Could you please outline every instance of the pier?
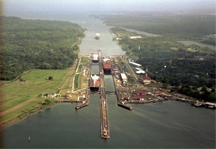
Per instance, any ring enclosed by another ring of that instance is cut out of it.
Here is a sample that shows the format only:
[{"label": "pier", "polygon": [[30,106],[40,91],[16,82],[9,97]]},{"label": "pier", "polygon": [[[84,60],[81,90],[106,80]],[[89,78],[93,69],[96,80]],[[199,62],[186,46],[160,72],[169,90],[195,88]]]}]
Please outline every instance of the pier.
[{"label": "pier", "polygon": [[124,102],[122,102],[120,98],[119,91],[116,91],[117,103],[117,105],[128,110],[132,110],[132,107],[125,105]]},{"label": "pier", "polygon": [[[110,138],[109,122],[108,117],[108,109],[106,97],[105,92],[104,74],[102,73],[100,73],[100,113],[101,129],[101,138],[106,139]],[[99,69],[101,70],[103,69],[102,62],[102,55],[100,49],[99,52]]]},{"label": "pier", "polygon": [[143,101],[137,100],[134,100],[130,101],[125,101],[125,103],[136,104],[145,104],[150,103],[161,102],[165,100],[155,100]]},{"label": "pier", "polygon": [[[90,79],[91,73],[88,74],[88,80],[89,78],[88,83],[88,88],[86,90],[86,94],[85,98],[86,96],[85,100],[80,101],[82,102],[82,103],[78,105],[75,106],[76,111],[77,110],[81,108],[89,105],[89,98],[90,84]],[[91,64],[93,63],[90,63],[89,66],[89,72],[91,72]]]},{"label": "pier", "polygon": [[[109,124],[108,117],[108,109],[106,97],[105,99],[102,95],[105,95],[105,93],[101,95],[100,104],[100,112],[101,128],[101,138],[106,139],[110,138]],[[101,92],[103,92],[102,90]]]},{"label": "pier", "polygon": [[[144,95],[143,99],[140,97],[136,97],[136,94],[133,98],[132,91],[133,90],[138,87],[132,87],[127,83],[123,83],[125,82],[121,79],[121,75],[120,77],[115,77],[121,74],[119,73],[123,73],[125,72],[121,69],[119,67],[118,61],[117,61],[114,59],[120,58],[124,63],[127,67],[128,70],[130,70],[129,73],[131,73],[131,76],[134,77],[137,85],[138,86],[140,85],[136,76],[132,69],[125,59],[121,57],[117,56],[112,56],[113,60],[112,69],[112,73],[114,85],[116,91],[117,103],[120,107],[130,110],[132,110],[132,107],[125,105],[128,104],[145,104],[149,103],[162,102],[168,100],[168,98],[159,98],[155,96],[151,92],[149,95],[149,93]],[[146,95],[147,97],[148,95],[148,99],[144,99]],[[138,99],[133,99],[134,97]],[[117,83],[120,82],[121,82],[121,84]]]},{"label": "pier", "polygon": [[[117,100],[117,105],[128,110],[132,110],[132,107],[130,107],[124,104],[124,102],[122,102],[120,97],[119,90],[117,90],[116,85],[116,83],[115,74],[112,73],[112,76],[114,84],[115,91]],[[111,65],[112,67],[111,68],[111,72],[114,72],[113,71],[113,65]]]},{"label": "pier", "polygon": [[129,110],[132,110],[132,107],[130,107],[124,104],[118,103],[118,106],[122,107]]},{"label": "pier", "polygon": [[86,106],[89,105],[89,89],[87,89],[86,92],[86,99],[82,101],[83,103],[76,106],[75,108],[76,110]]}]

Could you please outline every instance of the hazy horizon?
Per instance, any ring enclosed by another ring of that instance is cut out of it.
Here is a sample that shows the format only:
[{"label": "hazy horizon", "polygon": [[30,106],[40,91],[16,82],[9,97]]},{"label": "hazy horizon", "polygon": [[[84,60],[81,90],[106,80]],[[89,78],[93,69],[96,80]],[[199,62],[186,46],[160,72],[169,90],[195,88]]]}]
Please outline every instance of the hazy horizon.
[{"label": "hazy horizon", "polygon": [[177,1],[169,0],[111,0],[107,1],[95,0],[2,0],[3,4],[3,14],[7,14],[14,15],[20,12],[86,12],[95,11],[93,12],[102,11],[108,12],[119,11],[157,11],[178,12],[198,12],[211,13],[215,13],[215,9],[216,5],[215,0],[175,0]]}]

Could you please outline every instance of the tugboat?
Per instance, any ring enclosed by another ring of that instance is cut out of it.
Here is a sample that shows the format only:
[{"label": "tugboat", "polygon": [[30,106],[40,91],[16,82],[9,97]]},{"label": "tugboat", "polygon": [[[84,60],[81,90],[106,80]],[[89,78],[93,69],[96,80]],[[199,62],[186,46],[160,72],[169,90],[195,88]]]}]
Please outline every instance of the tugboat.
[{"label": "tugboat", "polygon": [[202,105],[202,103],[198,101],[196,101],[190,105],[197,107],[201,107]]},{"label": "tugboat", "polygon": [[96,32],[95,39],[100,39],[100,35],[101,34],[97,33]]}]

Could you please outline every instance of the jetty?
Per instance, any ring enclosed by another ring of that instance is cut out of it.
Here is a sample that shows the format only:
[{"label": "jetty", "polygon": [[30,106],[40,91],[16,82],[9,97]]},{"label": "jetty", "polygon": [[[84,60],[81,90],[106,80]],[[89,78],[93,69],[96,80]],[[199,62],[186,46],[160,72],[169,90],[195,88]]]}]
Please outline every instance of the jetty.
[{"label": "jetty", "polygon": [[87,89],[86,92],[86,99],[82,101],[82,103],[76,106],[75,107],[76,110],[89,105],[89,89]]},{"label": "jetty", "polygon": [[[104,73],[100,73],[100,113],[101,129],[101,138],[106,139],[110,138],[109,122],[108,117],[108,109],[106,97],[105,92]],[[100,50],[99,51],[99,69],[101,70],[103,69],[102,62],[102,54]]]},{"label": "jetty", "polygon": [[121,101],[119,91],[116,91],[117,103],[117,105],[128,110],[132,110],[132,107],[125,105],[125,102]]},{"label": "jetty", "polygon": [[113,73],[114,71],[113,65],[111,65],[112,79],[113,77],[114,86],[117,100],[117,105],[128,110],[132,110],[132,107],[125,105],[124,102],[121,101],[119,89],[118,91],[116,87],[117,85],[116,86],[115,74]]},{"label": "jetty", "polygon": [[130,107],[124,104],[120,103],[118,103],[118,106],[122,107],[129,110],[132,110],[132,107]]}]

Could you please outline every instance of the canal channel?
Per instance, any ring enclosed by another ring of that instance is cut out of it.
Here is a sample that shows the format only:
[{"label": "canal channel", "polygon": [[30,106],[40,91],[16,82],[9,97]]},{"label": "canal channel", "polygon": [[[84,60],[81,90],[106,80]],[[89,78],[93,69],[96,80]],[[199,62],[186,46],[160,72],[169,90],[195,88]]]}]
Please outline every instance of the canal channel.
[{"label": "canal channel", "polygon": [[[127,105],[132,106],[133,110],[131,111],[122,108],[117,105],[116,94],[107,94],[106,97],[108,104],[109,127],[111,137],[107,140],[102,140],[100,136],[100,94],[90,94],[89,102],[88,106],[79,110],[75,110],[76,103],[61,103],[54,106],[50,109],[33,114],[26,119],[3,129],[3,138],[2,146],[9,148],[215,148],[215,111],[204,108],[200,109],[193,107],[186,103],[175,101],[169,101],[157,103]],[[86,36],[82,41],[80,54],[90,54],[99,50],[101,48],[103,55],[111,55],[114,53],[117,55],[125,54],[116,43],[112,41],[112,37],[109,31],[109,27],[104,24],[99,20],[91,17],[80,17],[77,21],[79,24],[88,29],[86,32]],[[111,75],[105,75],[105,87],[106,91],[113,91],[115,90],[112,77]],[[99,65],[92,65],[92,73],[99,73]],[[96,32],[100,32],[101,36],[101,40],[95,40],[94,37]],[[29,136],[31,136],[31,141],[27,141]],[[73,22],[72,18],[69,19]]]}]

